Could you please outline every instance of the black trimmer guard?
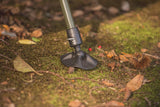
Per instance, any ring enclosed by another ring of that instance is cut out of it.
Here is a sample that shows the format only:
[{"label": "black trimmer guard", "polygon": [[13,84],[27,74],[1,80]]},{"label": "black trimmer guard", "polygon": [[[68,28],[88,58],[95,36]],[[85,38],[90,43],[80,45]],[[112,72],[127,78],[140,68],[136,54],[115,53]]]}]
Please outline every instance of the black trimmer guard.
[{"label": "black trimmer guard", "polygon": [[69,43],[71,47],[75,48],[75,52],[69,53],[62,56],[61,57],[61,62],[68,67],[75,67],[83,69],[88,70],[95,68],[97,64],[97,60],[96,60],[92,57],[88,55],[88,54],[84,52],[80,49],[80,45],[82,44],[82,40],[80,36],[80,33],[78,29],[75,25],[70,11],[69,5],[67,0],[60,0],[61,7],[63,12],[67,27],[67,34]]},{"label": "black trimmer guard", "polygon": [[86,53],[80,50],[81,51],[69,53],[62,56],[61,57],[61,62],[65,65],[69,67],[75,67],[80,68],[85,70],[89,70],[95,68],[97,64],[97,60],[96,60],[92,57]]}]

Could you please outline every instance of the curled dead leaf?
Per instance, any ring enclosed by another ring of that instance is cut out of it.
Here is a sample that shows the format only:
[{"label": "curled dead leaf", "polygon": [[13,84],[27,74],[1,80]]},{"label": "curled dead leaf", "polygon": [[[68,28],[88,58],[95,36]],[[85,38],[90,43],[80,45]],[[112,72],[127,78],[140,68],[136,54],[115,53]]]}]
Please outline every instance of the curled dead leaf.
[{"label": "curled dead leaf", "polygon": [[134,58],[130,59],[130,63],[136,68],[141,69],[143,69],[149,66],[151,62],[151,58],[149,56],[141,54],[142,53],[135,53],[134,56]]},{"label": "curled dead leaf", "polygon": [[3,25],[3,28],[7,31],[11,30],[10,29],[8,25]]},{"label": "curled dead leaf", "polygon": [[112,51],[107,52],[107,57],[110,58],[117,56],[117,55],[114,50],[110,50]]},{"label": "curled dead leaf", "polygon": [[39,37],[43,35],[42,30],[41,29],[37,29],[35,30],[31,33],[31,37]]},{"label": "curled dead leaf", "polygon": [[24,27],[22,26],[13,25],[9,27],[14,31],[14,32],[19,33],[24,31]]},{"label": "curled dead leaf", "polygon": [[128,59],[128,58],[125,57],[125,55],[119,55],[119,58],[121,63],[126,62],[130,61]]}]

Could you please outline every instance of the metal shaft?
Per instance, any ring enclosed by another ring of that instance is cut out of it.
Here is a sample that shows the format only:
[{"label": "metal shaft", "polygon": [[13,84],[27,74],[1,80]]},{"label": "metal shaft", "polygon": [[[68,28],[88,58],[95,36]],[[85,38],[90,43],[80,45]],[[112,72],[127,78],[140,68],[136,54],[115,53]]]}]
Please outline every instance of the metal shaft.
[{"label": "metal shaft", "polygon": [[67,29],[74,28],[75,26],[71,13],[69,5],[67,0],[60,0],[60,2],[63,13],[67,26]]}]

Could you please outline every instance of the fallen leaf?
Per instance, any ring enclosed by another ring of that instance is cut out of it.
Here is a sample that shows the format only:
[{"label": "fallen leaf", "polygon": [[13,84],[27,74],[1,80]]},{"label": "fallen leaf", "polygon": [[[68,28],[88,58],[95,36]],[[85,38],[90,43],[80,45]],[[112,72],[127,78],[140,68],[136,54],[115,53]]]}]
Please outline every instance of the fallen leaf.
[{"label": "fallen leaf", "polygon": [[124,107],[124,104],[122,102],[114,101],[110,101],[104,105],[106,106],[104,107]]},{"label": "fallen leaf", "polygon": [[40,42],[41,40],[41,38],[38,38],[32,37],[32,40],[35,42]]},{"label": "fallen leaf", "polygon": [[112,68],[111,69],[111,73],[115,68],[116,64],[115,62],[110,62],[112,63],[108,63],[108,67]]},{"label": "fallen leaf", "polygon": [[20,8],[18,7],[12,7],[11,9],[11,13],[14,14],[18,14],[20,12]]},{"label": "fallen leaf", "polygon": [[73,17],[83,16],[84,14],[85,13],[81,10],[75,10],[73,13]]},{"label": "fallen leaf", "polygon": [[103,6],[99,4],[100,5],[95,6],[90,8],[90,10],[95,11],[99,11],[103,9],[104,7]]},{"label": "fallen leaf", "polygon": [[160,48],[160,41],[157,45],[158,48]]},{"label": "fallen leaf", "polygon": [[73,100],[75,101],[71,101],[68,105],[70,107],[85,107],[85,105],[83,104],[81,104],[83,103],[78,100]]},{"label": "fallen leaf", "polygon": [[124,101],[127,101],[131,95],[132,92],[128,89],[126,88],[125,90]]},{"label": "fallen leaf", "polygon": [[27,44],[28,45],[33,44],[37,44],[35,42],[27,39],[21,39],[23,40],[19,40],[18,43],[23,44]]},{"label": "fallen leaf", "polygon": [[132,54],[124,53],[126,52],[121,52],[125,57],[129,58],[133,58],[133,55]]},{"label": "fallen leaf", "polygon": [[7,31],[11,30],[10,29],[8,25],[3,25],[3,28]]},{"label": "fallen leaf", "polygon": [[142,85],[144,77],[143,75],[139,74],[137,75],[131,80],[127,83],[126,88],[127,89],[128,89],[133,92],[134,91],[138,90]]},{"label": "fallen leaf", "polygon": [[26,73],[30,72],[34,72],[39,75],[43,75],[37,72],[27,63],[19,56],[18,56],[14,59],[13,64],[15,69],[20,72]]},{"label": "fallen leaf", "polygon": [[7,85],[9,83],[6,81],[4,81],[0,83],[2,85]]},{"label": "fallen leaf", "polygon": [[13,25],[9,27],[15,32],[18,33],[25,31],[24,30],[23,26],[22,26]]},{"label": "fallen leaf", "polygon": [[31,33],[31,37],[39,37],[43,35],[42,30],[41,29],[37,29],[35,30]]},{"label": "fallen leaf", "polygon": [[113,85],[115,84],[108,82],[110,81],[102,81],[103,84],[109,87],[115,86]]},{"label": "fallen leaf", "polygon": [[107,53],[107,57],[110,58],[117,56],[117,55],[114,50],[112,50]]},{"label": "fallen leaf", "polygon": [[146,52],[149,50],[143,48],[142,50],[141,48],[141,52],[145,53]]},{"label": "fallen leaf", "polygon": [[135,53],[133,58],[129,60],[131,61],[130,62],[135,68],[142,69],[146,68],[146,67],[150,66],[151,60],[152,59],[148,56],[140,53]]},{"label": "fallen leaf", "polygon": [[115,15],[119,13],[119,9],[115,8],[117,7],[110,6],[112,7],[109,7],[108,11],[111,15]]},{"label": "fallen leaf", "polygon": [[126,55],[119,55],[119,58],[121,63],[126,62],[130,61],[124,56]]}]

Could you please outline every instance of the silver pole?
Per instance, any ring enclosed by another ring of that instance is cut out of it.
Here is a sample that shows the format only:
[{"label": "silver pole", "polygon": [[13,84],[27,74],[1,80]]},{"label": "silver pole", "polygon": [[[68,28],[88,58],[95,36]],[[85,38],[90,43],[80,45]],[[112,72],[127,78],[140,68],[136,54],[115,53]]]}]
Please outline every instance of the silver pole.
[{"label": "silver pole", "polygon": [[60,2],[63,13],[65,20],[65,21],[67,25],[67,29],[74,28],[75,26],[71,13],[69,5],[67,0],[60,0]]}]

